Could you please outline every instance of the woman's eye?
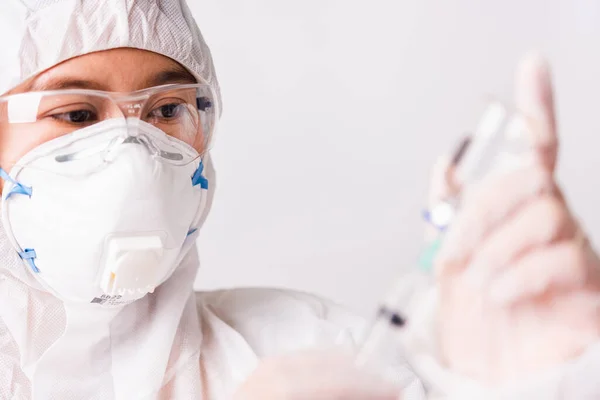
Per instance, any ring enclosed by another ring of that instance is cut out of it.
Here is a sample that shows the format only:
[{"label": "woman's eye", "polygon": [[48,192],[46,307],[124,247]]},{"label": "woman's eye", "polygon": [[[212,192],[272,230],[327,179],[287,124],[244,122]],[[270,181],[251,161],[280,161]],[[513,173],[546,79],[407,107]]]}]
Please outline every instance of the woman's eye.
[{"label": "woman's eye", "polygon": [[182,105],[180,104],[170,103],[172,104],[166,104],[155,109],[150,113],[150,117],[165,119],[171,119],[176,118],[180,115]]},{"label": "woman's eye", "polygon": [[97,117],[95,113],[91,111],[87,110],[75,110],[73,111],[57,114],[52,115],[52,119],[53,118],[62,122],[65,122],[73,124],[83,124],[92,122],[97,121]]}]

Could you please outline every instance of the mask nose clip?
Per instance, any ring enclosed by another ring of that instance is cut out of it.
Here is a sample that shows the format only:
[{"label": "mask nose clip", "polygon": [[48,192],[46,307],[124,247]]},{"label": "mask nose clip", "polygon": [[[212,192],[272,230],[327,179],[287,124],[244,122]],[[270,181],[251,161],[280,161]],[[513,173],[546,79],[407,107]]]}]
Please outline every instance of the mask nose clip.
[{"label": "mask nose clip", "polygon": [[133,136],[134,135],[130,135],[123,141],[124,145],[126,143],[132,143],[144,145],[147,149],[148,147],[148,145],[143,141],[139,139],[137,135]]},{"label": "mask nose clip", "polygon": [[137,132],[134,134],[129,134],[120,144],[137,144],[143,146],[147,150],[149,154],[154,155],[160,154],[160,151],[152,142],[147,136],[143,134],[138,134]]},{"label": "mask nose clip", "polygon": [[150,154],[162,157],[162,158],[174,161],[179,161],[183,160],[183,155],[179,153],[175,153],[169,152],[162,150],[155,146],[147,135],[143,134],[132,136],[128,136],[123,142],[123,144],[127,143],[131,143],[138,144],[143,146],[147,149]]}]

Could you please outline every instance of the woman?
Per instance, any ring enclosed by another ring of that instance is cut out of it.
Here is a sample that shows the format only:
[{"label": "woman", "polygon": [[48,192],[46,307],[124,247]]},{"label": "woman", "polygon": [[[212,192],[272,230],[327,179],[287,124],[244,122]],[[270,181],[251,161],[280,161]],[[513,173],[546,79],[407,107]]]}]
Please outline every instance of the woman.
[{"label": "woman", "polygon": [[[198,266],[194,240],[209,210],[214,189],[214,174],[208,152],[221,101],[210,54],[186,5],[179,0],[78,2],[63,0],[30,2],[4,1],[0,24],[6,36],[0,73],[0,163],[3,185],[0,275],[0,398],[39,399],[237,398],[242,399],[393,399],[401,389],[354,368],[351,355],[309,348],[353,347],[364,324],[338,307],[309,295],[273,290],[237,290],[195,294],[192,285]],[[568,367],[546,378],[543,369],[576,359],[598,339],[597,297],[596,260],[586,242],[577,242],[578,229],[552,179],[557,147],[548,74],[534,61],[523,68],[519,105],[532,120],[541,162],[514,175],[487,181],[465,198],[465,207],[446,244],[437,266],[441,299],[439,326],[426,332],[436,338],[440,351],[432,352],[413,342],[410,348],[434,392],[452,395],[503,393],[533,395],[560,393],[554,383],[588,384],[580,375],[569,381]],[[476,320],[472,304],[490,284],[498,290],[498,301],[486,311],[486,322]],[[403,396],[424,396],[420,383],[410,378]],[[531,373],[521,388],[510,386],[513,374]],[[462,278],[467,267],[481,274],[472,284]],[[502,335],[492,336],[483,330],[492,322]],[[399,369],[398,378],[411,377],[409,370]],[[543,310],[540,318],[532,320],[531,313]],[[497,278],[488,271],[507,271]],[[541,224],[548,229],[523,229]],[[523,360],[503,355],[523,355]],[[575,324],[576,330],[561,329]]]}]

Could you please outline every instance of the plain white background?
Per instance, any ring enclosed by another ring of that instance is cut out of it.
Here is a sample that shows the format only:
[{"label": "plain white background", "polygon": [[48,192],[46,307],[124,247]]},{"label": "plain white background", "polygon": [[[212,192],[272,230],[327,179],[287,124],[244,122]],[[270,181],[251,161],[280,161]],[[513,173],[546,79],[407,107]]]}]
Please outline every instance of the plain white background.
[{"label": "plain white background", "polygon": [[502,1],[380,0],[188,0],[213,53],[224,96],[224,112],[213,154],[216,163],[218,188],[213,209],[199,240],[202,266],[196,285],[200,289],[241,286],[277,286],[317,292],[368,316],[396,275],[413,265],[422,243],[420,212],[426,195],[430,166],[437,157],[452,148],[462,134],[472,128],[488,94],[511,100],[513,71],[518,60],[528,49],[538,49],[550,58],[555,76],[558,115],[562,141],[559,176],[571,203],[595,242],[600,244],[600,194],[598,173],[600,169],[600,0],[506,0]]}]

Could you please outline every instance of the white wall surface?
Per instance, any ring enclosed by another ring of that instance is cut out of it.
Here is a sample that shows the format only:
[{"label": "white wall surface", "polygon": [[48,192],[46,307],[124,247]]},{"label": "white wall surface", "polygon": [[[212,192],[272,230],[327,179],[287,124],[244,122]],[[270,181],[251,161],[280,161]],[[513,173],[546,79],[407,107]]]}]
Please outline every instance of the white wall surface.
[{"label": "white wall surface", "polygon": [[202,265],[196,288],[202,289],[241,286],[280,286],[320,293],[369,316],[380,296],[402,269],[413,265],[422,241],[420,217],[430,165],[437,156],[449,150],[463,132],[472,128],[486,94],[493,94],[510,101],[514,65],[528,49],[540,49],[550,58],[554,70],[562,144],[562,154],[559,175],[570,201],[596,243],[600,243],[600,156],[600,0],[515,0],[493,1],[465,0],[371,0],[188,0],[213,52],[222,87],[225,108],[213,154],[217,166],[218,188],[213,210],[200,238]]}]

